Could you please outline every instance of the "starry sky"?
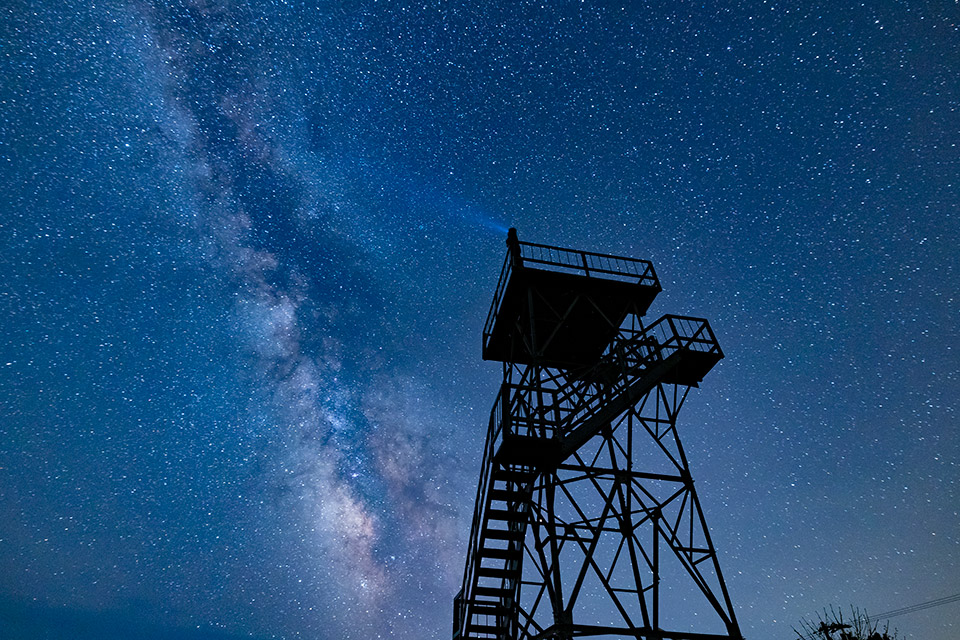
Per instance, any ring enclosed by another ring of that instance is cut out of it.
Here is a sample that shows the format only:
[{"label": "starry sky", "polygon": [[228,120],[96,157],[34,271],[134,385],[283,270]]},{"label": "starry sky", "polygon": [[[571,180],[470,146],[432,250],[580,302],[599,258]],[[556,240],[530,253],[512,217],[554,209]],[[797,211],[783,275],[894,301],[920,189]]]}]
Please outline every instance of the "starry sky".
[{"label": "starry sky", "polygon": [[[664,287],[649,316],[677,313],[708,317],[727,356],[689,398],[679,424],[710,529],[746,638],[790,638],[798,621],[832,605],[878,613],[960,593],[960,194],[960,7],[956,1],[790,2],[397,1],[237,2],[233,0],[52,2],[12,0],[0,12],[0,637],[33,639],[447,638],[461,576],[485,429],[501,370],[480,358],[480,334],[513,225],[522,239],[650,259]],[[891,620],[905,638],[951,640],[960,634],[960,604],[953,603]]]}]

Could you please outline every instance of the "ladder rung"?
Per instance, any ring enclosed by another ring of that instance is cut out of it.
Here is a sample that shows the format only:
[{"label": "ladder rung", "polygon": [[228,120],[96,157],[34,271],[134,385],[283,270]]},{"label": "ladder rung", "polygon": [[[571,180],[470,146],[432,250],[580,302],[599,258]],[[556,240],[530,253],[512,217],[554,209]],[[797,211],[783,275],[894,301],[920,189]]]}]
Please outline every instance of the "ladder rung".
[{"label": "ladder rung", "polygon": [[490,499],[504,502],[527,503],[527,498],[526,493],[522,492],[502,489],[490,489]]},{"label": "ladder rung", "polygon": [[508,579],[518,577],[520,573],[518,569],[507,569],[491,567],[478,567],[476,570],[476,575],[483,577],[490,577]]},{"label": "ladder rung", "polygon": [[493,558],[509,560],[520,558],[524,550],[520,549],[504,549],[489,547],[491,548],[481,548],[479,552],[480,557]]},{"label": "ladder rung", "polygon": [[467,632],[491,633],[494,634],[502,633],[506,628],[496,625],[468,624],[467,627]]},{"label": "ladder rung", "polygon": [[506,615],[510,612],[507,608],[500,605],[481,602],[473,604],[471,610],[474,615],[490,615],[501,616]]},{"label": "ladder rung", "polygon": [[486,529],[482,535],[486,538],[491,539],[513,541],[523,541],[524,537],[524,533],[520,531],[514,531],[495,529]]},{"label": "ladder rung", "polygon": [[491,509],[493,508],[487,510],[488,518],[497,520],[518,522],[526,519],[527,515],[525,512],[503,509]]},{"label": "ladder rung", "polygon": [[510,595],[510,590],[502,587],[496,587],[476,586],[473,590],[473,596],[496,598],[504,598]]}]

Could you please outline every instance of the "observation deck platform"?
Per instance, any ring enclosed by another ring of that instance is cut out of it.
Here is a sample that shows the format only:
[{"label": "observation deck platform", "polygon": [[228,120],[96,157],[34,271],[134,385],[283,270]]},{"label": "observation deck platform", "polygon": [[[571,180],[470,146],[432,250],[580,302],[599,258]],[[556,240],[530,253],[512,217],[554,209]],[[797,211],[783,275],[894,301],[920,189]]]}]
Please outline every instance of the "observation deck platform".
[{"label": "observation deck platform", "polygon": [[662,289],[652,264],[648,261],[619,256],[575,250],[519,241],[512,228],[507,239],[508,252],[483,332],[482,359],[526,364],[536,363],[565,368],[595,365],[628,314],[642,316]]},{"label": "observation deck platform", "polygon": [[696,387],[710,370],[723,358],[723,353],[706,319],[667,314],[637,334],[616,338],[600,362],[557,385],[541,383],[537,385],[503,383],[491,414],[492,456],[499,464],[525,466],[536,469],[550,469],[561,462],[601,428],[612,421],[641,397],[659,384],[673,384]]}]

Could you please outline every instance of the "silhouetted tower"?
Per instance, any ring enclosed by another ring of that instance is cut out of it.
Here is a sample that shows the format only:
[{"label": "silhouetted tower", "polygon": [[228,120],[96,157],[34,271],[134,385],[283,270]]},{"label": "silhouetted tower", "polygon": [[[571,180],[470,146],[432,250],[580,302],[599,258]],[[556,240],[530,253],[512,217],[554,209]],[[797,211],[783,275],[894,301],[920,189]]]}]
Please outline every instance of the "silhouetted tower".
[{"label": "silhouetted tower", "polygon": [[592,636],[694,640],[742,638],[676,429],[677,415],[688,393],[723,356],[708,323],[702,319],[668,315],[647,326],[640,321],[661,288],[650,262],[522,242],[512,228],[507,238],[508,252],[483,333],[483,359],[503,362],[503,381],[490,416],[462,589],[455,599],[453,639],[563,639]]}]

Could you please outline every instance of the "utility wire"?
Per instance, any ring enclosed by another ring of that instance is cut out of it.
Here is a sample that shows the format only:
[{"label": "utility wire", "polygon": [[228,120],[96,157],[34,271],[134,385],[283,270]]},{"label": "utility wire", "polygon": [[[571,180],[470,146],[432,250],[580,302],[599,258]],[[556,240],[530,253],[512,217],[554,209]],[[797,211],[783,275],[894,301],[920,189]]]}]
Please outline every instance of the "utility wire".
[{"label": "utility wire", "polygon": [[869,617],[875,619],[885,619],[910,613],[954,602],[960,601],[960,593],[921,603],[893,610],[877,615]]},{"label": "utility wire", "polygon": [[[960,601],[960,593],[955,594],[893,610],[877,615],[872,615],[867,614],[866,617],[872,620],[882,620],[923,610],[951,603]],[[815,632],[805,636],[799,634],[797,635],[806,640],[815,640],[818,634]]]}]

